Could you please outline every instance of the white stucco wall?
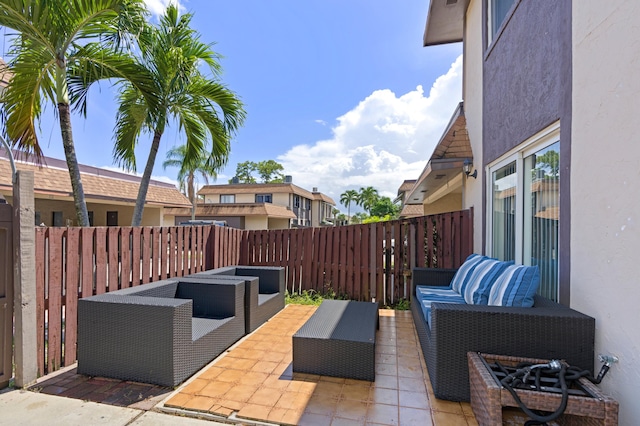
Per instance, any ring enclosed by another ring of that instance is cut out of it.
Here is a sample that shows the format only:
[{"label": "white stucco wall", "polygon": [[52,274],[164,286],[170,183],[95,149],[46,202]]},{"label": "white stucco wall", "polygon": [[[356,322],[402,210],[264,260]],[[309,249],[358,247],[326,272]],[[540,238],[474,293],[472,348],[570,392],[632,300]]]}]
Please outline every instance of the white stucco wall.
[{"label": "white stucco wall", "polygon": [[636,425],[640,418],[640,332],[639,322],[640,282],[640,145],[637,125],[640,101],[640,29],[638,22],[640,3],[636,0],[582,0],[573,2],[573,100],[571,181],[571,306],[596,318],[596,353],[613,354],[621,360],[611,368],[600,387],[620,402],[620,425]]},{"label": "white stucco wall", "polygon": [[483,54],[484,50],[482,44],[482,1],[472,0],[469,5],[467,12],[464,48],[463,94],[466,123],[474,159],[474,168],[477,169],[478,175],[476,179],[470,178],[463,179],[463,209],[474,208],[474,252],[483,254],[482,230],[484,225],[483,221],[482,200],[482,185],[484,173],[482,162],[482,84]]}]

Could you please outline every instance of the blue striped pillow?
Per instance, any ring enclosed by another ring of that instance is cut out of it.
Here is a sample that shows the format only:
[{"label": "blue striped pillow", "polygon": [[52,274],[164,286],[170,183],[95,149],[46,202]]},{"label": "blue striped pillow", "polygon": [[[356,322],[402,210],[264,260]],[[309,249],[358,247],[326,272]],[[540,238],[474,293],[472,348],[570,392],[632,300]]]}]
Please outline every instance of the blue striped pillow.
[{"label": "blue striped pillow", "polygon": [[533,306],[535,294],[539,284],[539,270],[537,266],[512,265],[507,266],[491,287],[488,300],[488,304],[494,306],[504,306],[527,307]]},{"label": "blue striped pillow", "polygon": [[451,288],[459,294],[463,295],[464,288],[468,282],[473,271],[483,260],[487,259],[486,257],[475,253],[470,255],[460,267],[454,276],[451,282]]},{"label": "blue striped pillow", "polygon": [[467,304],[487,305],[490,291],[495,281],[507,267],[510,263],[505,262],[489,258],[485,258],[478,264],[470,274],[469,279],[463,287],[463,296]]}]

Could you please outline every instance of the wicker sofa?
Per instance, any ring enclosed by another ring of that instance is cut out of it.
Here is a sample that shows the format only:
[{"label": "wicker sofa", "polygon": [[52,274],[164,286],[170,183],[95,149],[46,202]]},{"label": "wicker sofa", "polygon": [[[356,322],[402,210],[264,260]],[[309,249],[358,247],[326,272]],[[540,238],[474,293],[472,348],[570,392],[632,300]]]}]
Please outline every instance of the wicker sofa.
[{"label": "wicker sofa", "polygon": [[157,282],[78,300],[78,373],[83,374],[171,386],[179,384],[216,357],[245,334],[244,309],[245,280],[206,280],[194,278],[176,278]]},{"label": "wicker sofa", "polygon": [[252,332],[278,312],[285,307],[285,280],[283,267],[261,266],[230,266],[205,271],[191,275],[191,277],[206,278],[229,279],[234,280],[240,277],[245,280],[245,309],[246,333],[248,334]]},{"label": "wicker sofa", "polygon": [[435,396],[440,399],[456,401],[470,401],[470,395],[467,352],[477,352],[545,359],[562,359],[583,369],[594,370],[594,349],[595,319],[535,294],[533,307],[514,307],[479,305],[475,304],[432,302],[429,325],[417,299],[416,288],[421,285],[448,287],[457,271],[453,269],[413,268],[412,273],[412,297],[411,310]]}]

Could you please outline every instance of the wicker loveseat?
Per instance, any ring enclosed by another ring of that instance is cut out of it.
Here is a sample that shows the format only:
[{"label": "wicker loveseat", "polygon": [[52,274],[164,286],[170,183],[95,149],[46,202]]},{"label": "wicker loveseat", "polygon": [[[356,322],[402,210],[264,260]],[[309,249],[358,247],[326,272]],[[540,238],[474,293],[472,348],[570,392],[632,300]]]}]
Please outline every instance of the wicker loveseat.
[{"label": "wicker loveseat", "polygon": [[535,294],[533,307],[511,307],[461,303],[446,303],[435,301],[431,303],[429,323],[416,295],[416,288],[422,285],[447,288],[456,273],[456,269],[414,268],[412,272],[412,297],[411,310],[434,393],[437,398],[455,401],[470,401],[470,396],[467,352],[478,352],[545,359],[562,359],[573,365],[593,371],[595,322],[593,318]]},{"label": "wicker loveseat", "polygon": [[241,277],[245,282],[245,311],[246,333],[248,334],[252,332],[278,312],[285,307],[285,283],[283,267],[263,266],[230,266],[205,271],[191,275],[191,277],[219,279],[229,279],[234,280]]},{"label": "wicker loveseat", "polygon": [[112,292],[78,300],[78,373],[82,374],[172,386],[179,384],[216,357],[244,335],[244,295],[245,283],[243,279],[218,281],[189,278],[176,278]]}]

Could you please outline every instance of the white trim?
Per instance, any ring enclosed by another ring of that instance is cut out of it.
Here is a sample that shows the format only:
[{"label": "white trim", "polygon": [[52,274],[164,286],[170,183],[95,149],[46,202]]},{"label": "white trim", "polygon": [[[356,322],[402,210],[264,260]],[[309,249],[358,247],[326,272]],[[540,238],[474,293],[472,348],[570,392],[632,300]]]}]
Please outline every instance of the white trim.
[{"label": "white trim", "polygon": [[487,176],[486,197],[486,222],[485,224],[487,231],[485,243],[485,253],[492,256],[493,248],[493,179],[492,172],[512,162],[516,161],[516,213],[515,222],[516,230],[515,259],[516,263],[522,263],[523,249],[522,237],[524,230],[524,212],[519,200],[523,200],[524,194],[524,177],[522,173],[525,158],[544,148],[560,140],[560,121],[556,121],[550,125],[528,138],[520,144],[490,163],[485,168],[485,175]]}]

